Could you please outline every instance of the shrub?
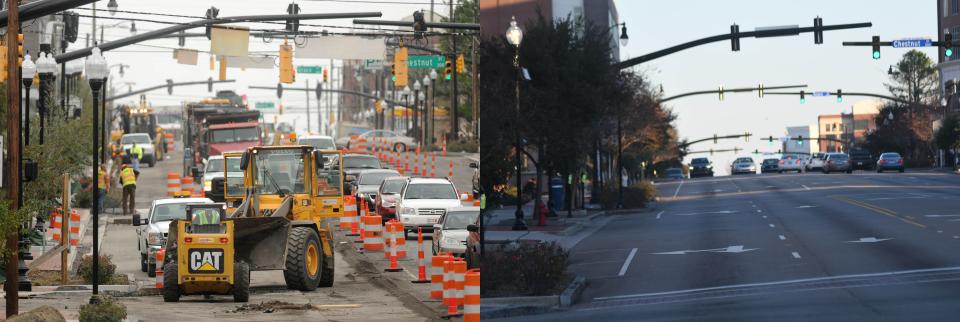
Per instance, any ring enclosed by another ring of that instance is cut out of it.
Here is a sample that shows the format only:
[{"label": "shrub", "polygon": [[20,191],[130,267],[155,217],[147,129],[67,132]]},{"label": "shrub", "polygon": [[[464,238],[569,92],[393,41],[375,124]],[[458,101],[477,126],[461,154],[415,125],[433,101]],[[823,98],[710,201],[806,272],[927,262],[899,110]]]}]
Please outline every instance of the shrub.
[{"label": "shrub", "polygon": [[448,142],[447,147],[448,152],[468,152],[475,153],[479,152],[479,143],[475,141],[466,141],[462,142],[456,141],[451,141],[453,142]]},{"label": "shrub", "polygon": [[[651,181],[643,181],[623,189],[623,195],[622,199],[623,207],[628,209],[635,208],[641,208],[645,207],[647,202],[654,200],[656,196],[656,188]],[[615,186],[611,188],[613,189],[604,191],[601,196],[601,203],[604,209],[615,209],[618,198],[618,191]]]},{"label": "shrub", "polygon": [[109,296],[103,295],[95,295],[90,299],[90,304],[82,305],[80,309],[79,321],[84,322],[90,321],[93,322],[118,322],[124,320],[127,316],[126,307]]},{"label": "shrub", "polygon": [[522,243],[518,246],[504,245],[497,247],[488,247],[488,251],[483,257],[484,277],[482,281],[481,296],[486,297],[511,296],[530,296],[559,294],[570,279],[567,273],[569,253],[555,242],[549,243]]},{"label": "shrub", "polygon": [[[105,284],[112,279],[116,269],[116,265],[113,264],[110,255],[101,255],[98,266],[98,281]],[[93,259],[91,255],[87,255],[82,257],[80,264],[77,269],[77,274],[87,283],[92,283],[93,275]]]}]

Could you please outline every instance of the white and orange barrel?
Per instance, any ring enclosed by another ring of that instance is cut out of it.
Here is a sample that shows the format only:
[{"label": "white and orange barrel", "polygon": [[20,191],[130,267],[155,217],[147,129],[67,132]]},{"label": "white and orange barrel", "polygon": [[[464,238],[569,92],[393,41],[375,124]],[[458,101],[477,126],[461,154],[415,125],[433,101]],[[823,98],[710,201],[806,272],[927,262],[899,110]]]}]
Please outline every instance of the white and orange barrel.
[{"label": "white and orange barrel", "polygon": [[167,196],[174,197],[178,191],[181,191],[181,182],[179,174],[175,172],[169,172],[167,175]]},{"label": "white and orange barrel", "polygon": [[480,294],[480,269],[471,269],[466,272],[465,279],[465,283],[463,299],[463,316],[464,322],[480,322],[480,307],[481,303]]},{"label": "white and orange barrel", "polygon": [[364,250],[378,251],[384,249],[383,229],[381,220],[381,216],[373,215],[375,216],[361,216],[361,220],[365,228],[363,246]]}]

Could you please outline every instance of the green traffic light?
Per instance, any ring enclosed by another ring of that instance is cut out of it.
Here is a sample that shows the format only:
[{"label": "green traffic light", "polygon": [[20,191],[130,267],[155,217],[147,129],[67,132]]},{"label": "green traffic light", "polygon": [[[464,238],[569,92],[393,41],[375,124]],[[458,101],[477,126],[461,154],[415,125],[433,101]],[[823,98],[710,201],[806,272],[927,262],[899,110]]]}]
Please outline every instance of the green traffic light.
[{"label": "green traffic light", "polygon": [[953,52],[952,48],[946,48],[945,52],[945,56],[948,57],[952,57],[953,53]]},{"label": "green traffic light", "polygon": [[445,77],[445,80],[449,81],[450,79],[451,81],[452,76],[451,74],[447,74]]},{"label": "green traffic light", "polygon": [[843,99],[842,96],[838,96],[837,98],[837,102],[840,103],[842,103]]},{"label": "green traffic light", "polygon": [[801,104],[804,104],[806,100],[804,99],[806,98],[801,98],[800,101]]},{"label": "green traffic light", "polygon": [[873,55],[872,53],[873,59],[880,59],[880,51],[873,51]]},{"label": "green traffic light", "polygon": [[392,76],[392,81],[396,81],[396,76],[394,76],[396,75]]}]

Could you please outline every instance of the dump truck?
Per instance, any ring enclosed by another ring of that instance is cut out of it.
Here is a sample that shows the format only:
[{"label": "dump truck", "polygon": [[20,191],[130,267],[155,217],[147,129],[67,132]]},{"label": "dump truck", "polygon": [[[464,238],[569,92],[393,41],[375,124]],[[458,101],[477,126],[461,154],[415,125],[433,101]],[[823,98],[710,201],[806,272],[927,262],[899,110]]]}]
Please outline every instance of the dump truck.
[{"label": "dump truck", "polygon": [[335,150],[314,150],[312,146],[288,145],[284,146],[259,146],[246,149],[240,157],[240,165],[243,172],[243,199],[229,218],[234,224],[236,258],[249,265],[251,271],[268,270],[283,270],[286,286],[290,289],[308,291],[321,287],[331,287],[334,280],[334,243],[328,220],[339,217],[343,210],[343,173],[338,164],[341,154]]},{"label": "dump truck", "polygon": [[171,221],[167,241],[165,247],[166,251],[163,263],[163,297],[165,302],[176,302],[184,295],[223,295],[232,294],[236,302],[247,302],[249,298],[250,272],[249,265],[235,255],[236,236],[235,231],[235,221],[226,218],[226,205],[221,203],[213,204],[186,204],[184,217]]},{"label": "dump truck", "polygon": [[[183,174],[199,178],[201,166],[209,156],[221,154],[230,151],[241,151],[249,147],[260,145],[262,142],[259,124],[260,112],[255,110],[250,110],[244,105],[228,98],[215,98],[187,104],[184,111],[184,117],[185,123],[183,129],[184,155],[184,169]],[[222,92],[218,92],[218,96],[233,97]]]}]

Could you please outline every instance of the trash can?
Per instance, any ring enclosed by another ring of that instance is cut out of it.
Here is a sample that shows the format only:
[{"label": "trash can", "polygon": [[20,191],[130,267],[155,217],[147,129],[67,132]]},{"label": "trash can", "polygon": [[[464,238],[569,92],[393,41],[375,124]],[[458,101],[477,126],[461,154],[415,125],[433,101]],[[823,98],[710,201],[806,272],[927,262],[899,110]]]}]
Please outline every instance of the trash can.
[{"label": "trash can", "polygon": [[563,179],[557,176],[553,176],[550,180],[550,193],[549,206],[554,212],[558,212],[562,210],[564,205],[564,190]]}]

